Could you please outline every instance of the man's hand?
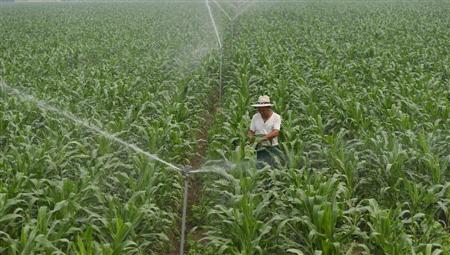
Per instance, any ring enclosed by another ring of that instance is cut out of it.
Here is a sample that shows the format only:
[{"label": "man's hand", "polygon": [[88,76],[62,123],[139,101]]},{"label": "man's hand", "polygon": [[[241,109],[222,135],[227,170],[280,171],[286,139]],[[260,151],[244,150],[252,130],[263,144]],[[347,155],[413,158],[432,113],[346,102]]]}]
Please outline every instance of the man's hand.
[{"label": "man's hand", "polygon": [[268,140],[269,138],[268,139],[267,135],[256,135],[254,131],[249,130],[248,133],[248,137],[249,139],[247,143],[248,144],[256,143],[259,144],[263,142]]},{"label": "man's hand", "polygon": [[274,138],[279,136],[279,130],[274,129],[273,131],[263,137],[263,139],[264,141],[271,140]]},{"label": "man's hand", "polygon": [[270,141],[275,137],[279,136],[279,130],[274,130],[268,134],[266,135],[255,135],[255,132],[249,130],[248,133],[249,142],[247,143],[251,143],[255,142],[259,144],[266,141]]}]

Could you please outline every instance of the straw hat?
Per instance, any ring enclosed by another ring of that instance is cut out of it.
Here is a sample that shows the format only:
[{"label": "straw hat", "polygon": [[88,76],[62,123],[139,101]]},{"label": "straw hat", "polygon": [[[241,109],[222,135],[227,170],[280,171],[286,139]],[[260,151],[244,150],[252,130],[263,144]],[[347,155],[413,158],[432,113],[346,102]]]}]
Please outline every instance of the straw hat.
[{"label": "straw hat", "polygon": [[270,103],[270,99],[269,96],[265,95],[261,96],[259,96],[257,104],[254,104],[251,106],[256,107],[270,107],[274,105]]}]

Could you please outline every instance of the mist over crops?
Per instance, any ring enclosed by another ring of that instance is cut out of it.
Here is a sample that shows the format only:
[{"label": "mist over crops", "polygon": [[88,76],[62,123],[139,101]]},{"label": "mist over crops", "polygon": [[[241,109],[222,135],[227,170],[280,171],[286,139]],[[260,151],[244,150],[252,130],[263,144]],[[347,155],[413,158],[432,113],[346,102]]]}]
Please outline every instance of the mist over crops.
[{"label": "mist over crops", "polygon": [[[425,255],[450,254],[450,14],[450,2],[446,1],[173,1],[87,1],[64,3],[0,3],[0,254],[177,254],[179,248],[184,176],[173,169],[188,166],[201,170],[189,176],[186,254],[272,254],[360,254]],[[247,133],[254,110],[250,105],[262,94],[268,94],[275,103],[274,109],[283,119],[280,141],[286,159],[282,168],[256,171],[254,150],[248,144]]]}]

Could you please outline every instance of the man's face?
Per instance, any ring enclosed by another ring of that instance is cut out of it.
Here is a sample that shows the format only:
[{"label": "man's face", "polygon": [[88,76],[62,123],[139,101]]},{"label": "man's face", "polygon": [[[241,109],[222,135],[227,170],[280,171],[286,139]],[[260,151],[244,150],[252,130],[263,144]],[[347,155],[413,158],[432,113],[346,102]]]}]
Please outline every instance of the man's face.
[{"label": "man's face", "polygon": [[270,112],[271,111],[270,107],[259,107],[257,108],[259,113],[263,116],[267,116]]}]

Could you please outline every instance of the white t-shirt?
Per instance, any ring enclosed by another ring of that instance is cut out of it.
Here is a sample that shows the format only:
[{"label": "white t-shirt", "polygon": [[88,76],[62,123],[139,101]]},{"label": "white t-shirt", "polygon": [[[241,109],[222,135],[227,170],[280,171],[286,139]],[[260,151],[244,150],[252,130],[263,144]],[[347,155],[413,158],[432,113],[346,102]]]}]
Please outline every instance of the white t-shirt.
[{"label": "white t-shirt", "polygon": [[[260,113],[256,113],[252,118],[250,130],[256,134],[254,135],[266,135],[276,129],[276,130],[280,130],[281,126],[281,116],[274,112],[273,112],[270,118],[265,122],[264,121]],[[278,139],[279,138],[275,137],[272,140],[272,146],[274,146],[278,145]]]}]

